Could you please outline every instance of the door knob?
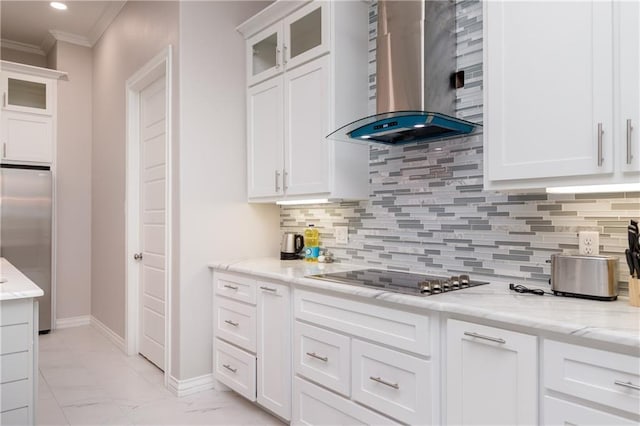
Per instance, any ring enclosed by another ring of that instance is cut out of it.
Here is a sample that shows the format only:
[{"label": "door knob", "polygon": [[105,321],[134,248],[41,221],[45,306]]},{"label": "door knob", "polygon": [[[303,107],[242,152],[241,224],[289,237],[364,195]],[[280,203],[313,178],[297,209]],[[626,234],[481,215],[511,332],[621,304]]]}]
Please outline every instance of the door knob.
[{"label": "door knob", "polygon": [[143,257],[142,253],[135,253],[133,256],[134,260],[139,261],[140,259],[141,261]]}]

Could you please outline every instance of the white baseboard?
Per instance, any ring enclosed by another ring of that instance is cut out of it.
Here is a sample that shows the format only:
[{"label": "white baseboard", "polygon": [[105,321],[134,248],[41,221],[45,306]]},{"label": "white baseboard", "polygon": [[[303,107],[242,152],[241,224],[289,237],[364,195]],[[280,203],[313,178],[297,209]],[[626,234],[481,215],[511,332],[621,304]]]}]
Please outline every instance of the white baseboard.
[{"label": "white baseboard", "polygon": [[90,324],[96,328],[99,331],[113,343],[121,350],[126,353],[126,347],[124,338],[120,336],[99,320],[96,317],[92,316],[90,318]]},{"label": "white baseboard", "polygon": [[214,387],[214,381],[213,374],[208,374],[197,377],[183,380],[179,380],[172,376],[169,376],[168,385],[169,390],[176,396],[180,397],[206,390],[213,389]]},{"label": "white baseboard", "polygon": [[81,326],[90,325],[91,321],[91,315],[84,315],[82,316],[71,317],[63,318],[57,318],[55,322],[55,329],[61,329]]}]

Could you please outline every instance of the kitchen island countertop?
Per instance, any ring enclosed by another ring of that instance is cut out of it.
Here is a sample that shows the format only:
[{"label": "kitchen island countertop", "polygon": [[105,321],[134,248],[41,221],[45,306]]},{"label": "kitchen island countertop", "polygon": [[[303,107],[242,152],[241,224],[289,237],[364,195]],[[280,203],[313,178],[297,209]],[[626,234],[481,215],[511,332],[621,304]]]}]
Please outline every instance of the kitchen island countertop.
[{"label": "kitchen island countertop", "polygon": [[444,313],[463,315],[528,328],[555,335],[569,335],[590,340],[596,343],[617,345],[640,356],[640,308],[630,306],[626,298],[621,296],[617,301],[606,302],[548,295],[519,294],[509,290],[507,280],[492,279],[490,284],[427,297],[420,297],[325,281],[304,277],[309,275],[367,268],[367,266],[338,263],[328,264],[304,262],[300,260],[282,261],[276,258],[261,258],[247,260],[211,262],[208,267],[218,270],[248,274],[258,277],[286,282],[297,287],[321,289],[348,295],[374,299],[417,309],[423,308]]},{"label": "kitchen island countertop", "polygon": [[41,296],[44,294],[43,290],[34,283],[8,261],[4,258],[0,258],[0,301],[27,298],[32,298]]}]

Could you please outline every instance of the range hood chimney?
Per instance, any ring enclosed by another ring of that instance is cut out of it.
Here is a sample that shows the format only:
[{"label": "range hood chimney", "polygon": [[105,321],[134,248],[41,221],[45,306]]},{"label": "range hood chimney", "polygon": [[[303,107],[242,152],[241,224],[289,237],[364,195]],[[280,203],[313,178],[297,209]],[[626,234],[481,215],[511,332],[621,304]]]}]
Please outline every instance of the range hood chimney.
[{"label": "range hood chimney", "polygon": [[331,133],[327,138],[337,140],[376,142],[391,145],[439,139],[469,133],[475,128],[476,124],[455,118],[455,90],[464,84],[464,73],[456,73],[455,1],[451,0],[378,0],[378,11],[376,63],[377,114],[355,121]]}]

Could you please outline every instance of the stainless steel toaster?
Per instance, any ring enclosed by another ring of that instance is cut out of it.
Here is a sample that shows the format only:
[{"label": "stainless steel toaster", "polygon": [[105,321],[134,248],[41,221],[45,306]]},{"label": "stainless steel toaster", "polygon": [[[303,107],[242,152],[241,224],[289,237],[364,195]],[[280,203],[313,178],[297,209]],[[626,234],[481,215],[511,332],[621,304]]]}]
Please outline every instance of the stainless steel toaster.
[{"label": "stainless steel toaster", "polygon": [[615,300],[618,295],[617,270],[618,258],[611,256],[590,256],[555,254],[551,258],[551,288],[555,295],[578,297],[599,300]]}]

